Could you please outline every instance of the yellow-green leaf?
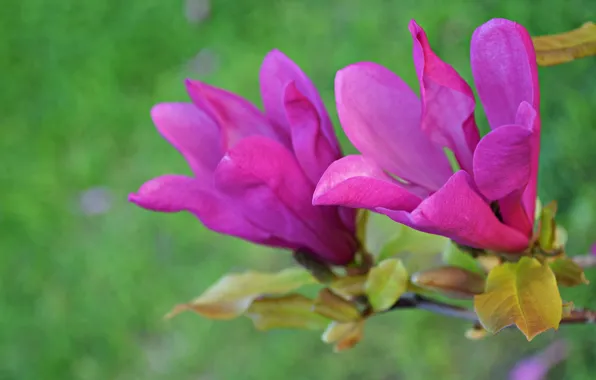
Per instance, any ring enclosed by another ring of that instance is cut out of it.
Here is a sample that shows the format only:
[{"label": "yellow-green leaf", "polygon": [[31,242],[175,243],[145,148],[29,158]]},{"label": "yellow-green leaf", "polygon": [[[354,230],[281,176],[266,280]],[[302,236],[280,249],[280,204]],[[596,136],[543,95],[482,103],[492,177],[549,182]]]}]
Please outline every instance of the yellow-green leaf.
[{"label": "yellow-green leaf", "polygon": [[485,271],[475,258],[474,258],[469,254],[462,251],[451,241],[447,246],[443,252],[442,257],[444,263],[450,266],[460,267],[469,271],[477,273],[483,276],[485,275]]},{"label": "yellow-green leaf", "polygon": [[165,318],[170,318],[186,310],[191,310],[205,317],[213,319],[231,319],[239,316],[247,310],[255,298],[268,294],[283,294],[294,290],[304,285],[317,282],[308,272],[301,268],[289,268],[276,273],[266,273],[251,271],[243,273],[226,275],[205,291],[202,295],[190,302],[176,306]]},{"label": "yellow-green leaf", "polygon": [[536,54],[538,64],[542,66],[549,66],[569,62],[584,57],[596,55],[596,23],[588,22],[574,30],[558,34],[534,37],[532,38]]},{"label": "yellow-green leaf", "polygon": [[266,296],[255,299],[245,313],[247,317],[251,318],[256,328],[260,330],[267,330],[275,328],[293,328],[313,330],[323,330],[330,322],[330,320],[313,311],[313,300],[306,297],[300,294],[291,294],[282,296]]},{"label": "yellow-green leaf", "polygon": [[357,296],[365,294],[365,284],[367,279],[367,275],[358,275],[352,276],[341,277],[331,283],[330,286],[333,292],[337,294],[346,298],[353,296]]},{"label": "yellow-green leaf", "polygon": [[563,248],[566,244],[568,239],[568,234],[565,228],[559,225],[557,225],[555,231],[554,248],[555,249]]},{"label": "yellow-green leaf", "polygon": [[353,347],[362,339],[363,335],[364,321],[358,321],[345,323],[331,322],[322,336],[322,340],[326,343],[330,344],[335,343],[334,352],[344,351]]},{"label": "yellow-green leaf", "polygon": [[488,255],[484,256],[480,256],[476,259],[479,265],[483,268],[486,273],[490,272],[491,270],[500,265],[502,260],[499,257],[491,255]]},{"label": "yellow-green leaf", "polygon": [[367,228],[369,219],[370,211],[365,209],[360,209],[357,211],[356,224],[356,237],[363,247],[367,248]]},{"label": "yellow-green leaf", "polygon": [[539,225],[539,234],[538,241],[541,249],[548,252],[554,249],[554,245],[556,236],[556,224],[554,219],[556,214],[557,208],[557,204],[554,200],[542,208],[542,210]]},{"label": "yellow-green leaf", "polygon": [[438,235],[434,235],[421,232],[405,226],[401,226],[398,234],[397,234],[383,246],[379,253],[378,260],[382,260],[398,254],[407,252],[416,255],[438,254],[442,252],[449,242],[449,239]]},{"label": "yellow-green leaf", "polygon": [[536,222],[539,221],[542,211],[542,203],[540,199],[540,198],[537,197],[536,202],[534,217],[534,221]]},{"label": "yellow-green leaf", "polygon": [[483,292],[485,285],[485,280],[484,276],[478,274],[459,267],[449,266],[434,268],[418,272],[411,276],[411,281],[414,285],[427,290],[431,290],[449,297],[466,299],[471,298]]},{"label": "yellow-green leaf", "polygon": [[319,293],[314,302],[313,309],[315,312],[332,320],[337,321],[342,323],[355,321],[361,319],[361,314],[356,304],[334,293],[329,288],[324,288]]},{"label": "yellow-green leaf", "polygon": [[[365,246],[367,251],[372,254],[380,261],[395,255],[401,256],[402,262],[406,255],[411,255],[411,262],[414,264],[426,265],[429,259],[433,259],[437,255],[441,253],[449,239],[436,235],[432,235],[417,231],[396,222],[384,215],[372,212],[366,215],[366,242]],[[409,264],[404,261],[404,265],[409,268]]]},{"label": "yellow-green leaf", "polygon": [[402,262],[396,259],[386,259],[370,270],[365,286],[365,291],[368,298],[369,302],[375,311],[382,311],[391,307],[407,289],[408,281],[408,273]]},{"label": "yellow-green leaf", "polygon": [[293,252],[293,256],[294,260],[303,268],[306,270],[315,278],[321,283],[328,283],[332,281],[337,278],[336,274],[333,271],[329,265],[315,256],[308,250],[299,249]]},{"label": "yellow-green leaf", "polygon": [[532,340],[535,336],[549,329],[557,329],[562,317],[563,307],[555,276],[548,264],[542,264],[534,258],[524,257],[517,263],[507,263],[493,269],[488,276],[485,294],[475,296],[474,301],[475,310],[484,328],[490,332],[495,333],[508,326],[515,324],[524,334],[528,340]]},{"label": "yellow-green leaf", "polygon": [[570,301],[571,302],[564,302],[562,306],[563,307],[563,311],[562,316],[564,318],[571,316],[572,313],[574,309],[574,303]]},{"label": "yellow-green leaf", "polygon": [[549,263],[550,266],[555,275],[557,282],[560,286],[573,287],[582,284],[589,284],[589,282],[586,278],[582,267],[570,258],[566,257],[562,258],[559,258]]}]

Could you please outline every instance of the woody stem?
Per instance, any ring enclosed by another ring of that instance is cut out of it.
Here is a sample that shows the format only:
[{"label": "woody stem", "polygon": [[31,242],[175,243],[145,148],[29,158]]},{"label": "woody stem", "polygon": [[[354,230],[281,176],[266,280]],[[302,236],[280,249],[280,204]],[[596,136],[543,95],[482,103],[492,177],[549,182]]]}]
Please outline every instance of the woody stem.
[{"label": "woody stem", "polygon": [[[388,311],[402,309],[419,309],[450,317],[464,319],[472,322],[479,323],[478,317],[474,311],[466,308],[434,300],[415,294],[407,293],[398,300]],[[561,324],[589,324],[596,323],[596,311],[581,309],[574,309],[570,314],[561,320]]]}]

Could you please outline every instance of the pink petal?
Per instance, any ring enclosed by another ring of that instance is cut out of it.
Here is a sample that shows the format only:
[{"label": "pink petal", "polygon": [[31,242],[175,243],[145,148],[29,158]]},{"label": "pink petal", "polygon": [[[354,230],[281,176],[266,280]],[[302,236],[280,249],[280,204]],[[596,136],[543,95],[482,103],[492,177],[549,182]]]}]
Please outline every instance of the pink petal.
[{"label": "pink petal", "polygon": [[480,141],[474,154],[474,180],[480,192],[490,201],[499,200],[500,214],[503,222],[528,236],[532,234],[532,221],[524,210],[521,198],[524,190],[530,178],[532,133],[527,127],[520,125],[510,125],[499,127],[488,134]]},{"label": "pink petal", "polygon": [[498,128],[484,136],[478,145],[474,154],[473,168],[474,180],[481,194],[491,201],[498,200],[516,191],[524,188],[528,182],[530,174],[531,158],[531,144],[532,132],[523,126],[517,125],[506,125]]},{"label": "pink petal", "polygon": [[522,198],[526,214],[527,214],[530,225],[533,225],[534,219],[537,196],[537,181],[540,145],[540,130],[535,128],[540,123],[537,110],[527,102],[522,102],[518,109],[516,117],[516,124],[525,126],[528,129],[532,129],[531,160],[531,168],[530,177]]},{"label": "pink petal", "polygon": [[531,38],[523,27],[515,22],[503,19],[493,19],[476,29],[473,35],[471,45],[471,57],[472,69],[476,87],[491,127],[493,128],[514,123],[519,105],[523,101],[530,103],[535,109],[539,109],[539,91],[536,58]]},{"label": "pink petal", "polygon": [[339,71],[336,77],[335,88],[337,107],[340,120],[349,139],[362,154],[373,159],[378,165],[407,181],[424,187],[431,191],[438,189],[449,177],[451,172],[450,165],[441,148],[432,143],[420,128],[420,101],[405,82],[387,69],[374,63],[359,63],[347,67]]},{"label": "pink petal", "polygon": [[[516,116],[519,105],[524,101],[528,102],[537,112],[540,108],[540,99],[537,66],[533,44],[530,36],[523,26],[512,21],[501,19],[494,19],[477,28],[472,38],[471,51],[472,69],[476,87],[489,121],[492,128],[515,123]],[[536,117],[533,127],[534,135],[532,145],[532,162],[530,180],[523,197],[527,215],[534,215],[536,196],[536,190],[540,144],[540,119]]]},{"label": "pink petal", "polygon": [[332,148],[323,134],[321,130],[321,121],[317,112],[313,105],[297,88],[295,82],[290,82],[286,87],[284,97],[284,101],[287,118],[290,124],[294,154],[299,163],[313,184],[316,184],[327,167],[334,161],[339,158],[337,151]]},{"label": "pink petal", "polygon": [[234,205],[255,225],[274,236],[299,246],[306,247],[327,261],[338,264],[346,264],[353,256],[355,242],[352,236],[341,223],[336,213],[332,214],[319,207],[312,206],[311,201],[313,186],[303,172],[291,152],[277,142],[266,138],[254,136],[246,138],[235,145],[222,160],[215,172],[216,186],[230,198]]},{"label": "pink petal", "polygon": [[408,26],[413,38],[413,55],[420,86],[422,105],[422,114],[421,127],[437,145],[450,148],[454,153],[461,167],[471,173],[472,169],[472,154],[479,140],[479,133],[474,120],[475,99],[471,88],[451,66],[443,61],[433,52],[423,29],[412,20]]},{"label": "pink petal", "polygon": [[227,148],[233,146],[244,137],[256,135],[265,136],[279,141],[289,146],[289,136],[281,133],[276,129],[259,109],[243,98],[230,92],[211,86],[201,82],[188,79],[186,83],[188,93],[195,105],[213,118],[219,126],[224,137],[224,147]]},{"label": "pink petal", "polygon": [[247,221],[244,217],[229,206],[228,202],[207,186],[194,178],[178,175],[165,175],[153,179],[143,184],[137,192],[129,195],[129,200],[141,207],[150,210],[170,213],[174,212],[187,211],[195,214],[206,227],[214,231],[239,237],[248,240],[260,243],[269,240],[270,236]]},{"label": "pink petal", "polygon": [[529,243],[529,239],[521,233],[514,229],[501,223],[494,214],[490,207],[473,188],[472,179],[466,171],[457,171],[441,189],[425,200],[408,216],[404,213],[380,208],[376,210],[387,215],[393,219],[419,230],[448,237],[461,244],[477,248],[489,249],[504,252],[518,253],[526,249]]},{"label": "pink petal", "polygon": [[273,50],[267,54],[262,64],[259,75],[261,94],[263,100],[264,108],[268,117],[276,124],[282,127],[289,136],[290,132],[290,126],[286,116],[284,100],[286,86],[291,82],[295,82],[295,85],[299,92],[305,96],[315,108],[319,118],[321,132],[328,144],[338,157],[342,153],[334,131],[333,126],[323,103],[315,87],[312,82],[300,68],[294,62],[281,52],[277,50]]},{"label": "pink petal", "polygon": [[358,155],[349,155],[333,163],[323,175],[313,195],[313,205],[338,205],[356,208],[363,208],[372,209],[381,207],[398,210],[412,211],[422,200],[399,185],[390,177],[371,159]]},{"label": "pink petal", "polygon": [[221,139],[217,125],[203,112],[194,105],[189,103],[161,103],[153,107],[151,111],[152,118],[158,130],[163,136],[168,141],[184,156],[197,178],[209,178],[223,155]]}]

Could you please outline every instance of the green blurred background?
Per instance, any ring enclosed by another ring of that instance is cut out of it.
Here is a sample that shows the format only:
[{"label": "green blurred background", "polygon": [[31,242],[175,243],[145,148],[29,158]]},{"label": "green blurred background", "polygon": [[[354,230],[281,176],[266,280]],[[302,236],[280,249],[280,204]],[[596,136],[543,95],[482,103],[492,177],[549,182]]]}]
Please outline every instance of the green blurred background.
[{"label": "green blurred background", "polygon": [[[232,90],[258,102],[257,72],[264,53],[277,47],[293,59],[316,81],[334,118],[332,91],[335,71],[355,61],[372,60],[386,65],[416,88],[407,22],[414,17],[426,30],[437,53],[470,79],[469,40],[475,27],[493,17],[506,17],[522,23],[535,35],[566,31],[596,18],[595,0],[457,0],[327,0],[187,0],[74,1],[4,0],[0,12],[0,105],[1,112],[0,169],[0,380],[109,379],[422,379],[503,379],[518,359],[541,348],[558,336],[570,340],[570,358],[551,373],[552,378],[591,379],[596,371],[596,326],[564,326],[559,333],[545,333],[530,343],[513,329],[477,343],[462,338],[468,326],[460,320],[447,320],[419,310],[387,314],[368,323],[365,339],[356,349],[336,356],[315,333],[295,331],[256,332],[248,319],[214,323],[189,313],[164,323],[162,317],[174,304],[194,297],[225,272],[249,267],[264,270],[286,263],[288,256],[208,232],[191,215],[150,213],[127,203],[126,196],[146,180],[160,174],[189,172],[181,156],[156,133],[148,114],[154,102],[186,100],[182,80],[188,76]],[[585,253],[596,236],[596,60],[591,58],[541,70],[543,134],[540,198],[560,201],[560,221],[569,229],[571,253]],[[564,294],[579,306],[596,307],[595,284]],[[587,274],[596,284],[596,270]]]}]

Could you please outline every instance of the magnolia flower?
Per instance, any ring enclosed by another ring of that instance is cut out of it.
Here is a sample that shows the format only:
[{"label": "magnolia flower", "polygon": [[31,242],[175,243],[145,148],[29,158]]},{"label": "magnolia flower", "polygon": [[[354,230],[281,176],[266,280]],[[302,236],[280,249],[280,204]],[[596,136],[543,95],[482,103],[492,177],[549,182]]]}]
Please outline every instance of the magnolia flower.
[{"label": "magnolia flower", "polygon": [[297,65],[279,51],[273,51],[266,56],[260,71],[260,85],[265,111],[264,113],[246,100],[234,94],[197,81],[186,80],[186,88],[193,103],[161,103],[152,108],[151,116],[159,132],[184,156],[192,171],[192,176],[170,174],[155,178],[142,185],[138,192],[130,195],[129,200],[148,210],[166,212],[187,211],[193,213],[208,229],[264,245],[309,251],[318,258],[333,264],[346,264],[352,259],[356,248],[354,210],[340,207],[315,207],[311,201],[315,187],[325,169],[342,155],[330,120],[320,97],[313,84]]},{"label": "magnolia flower", "polygon": [[[338,71],[335,83],[336,99],[339,118],[348,137],[361,154],[344,157],[331,165],[319,182],[312,203],[319,205],[340,205],[373,210],[420,231],[446,236],[461,244],[473,247],[508,252],[519,252],[528,247],[532,233],[535,204],[539,146],[539,94],[535,54],[530,36],[521,25],[508,20],[494,19],[479,27],[473,35],[471,45],[471,62],[475,84],[492,131],[480,139],[474,117],[475,99],[471,88],[452,67],[444,62],[431,50],[425,32],[412,20],[409,28],[413,38],[413,56],[420,87],[420,98],[397,76],[382,66],[372,63],[357,63]],[[454,172],[445,153],[445,148],[452,151],[460,168]]]}]

